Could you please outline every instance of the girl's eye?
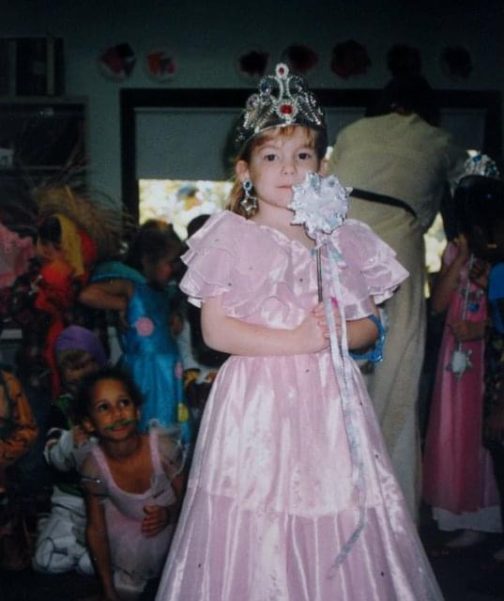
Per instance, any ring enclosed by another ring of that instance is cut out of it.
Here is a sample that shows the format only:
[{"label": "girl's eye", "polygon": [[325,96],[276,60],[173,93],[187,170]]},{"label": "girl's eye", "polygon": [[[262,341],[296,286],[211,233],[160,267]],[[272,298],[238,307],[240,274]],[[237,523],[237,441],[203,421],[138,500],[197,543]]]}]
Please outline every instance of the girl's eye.
[{"label": "girl's eye", "polygon": [[101,403],[97,405],[96,410],[99,412],[106,412],[108,409],[109,408],[107,403]]},{"label": "girl's eye", "polygon": [[276,159],[276,155],[272,153],[271,153],[264,155],[264,159],[269,162],[272,162]]},{"label": "girl's eye", "polygon": [[307,160],[311,158],[312,154],[309,152],[300,152],[299,154],[299,158],[302,160]]},{"label": "girl's eye", "polygon": [[132,403],[131,399],[127,398],[124,398],[119,401],[121,406],[125,407],[129,407]]}]

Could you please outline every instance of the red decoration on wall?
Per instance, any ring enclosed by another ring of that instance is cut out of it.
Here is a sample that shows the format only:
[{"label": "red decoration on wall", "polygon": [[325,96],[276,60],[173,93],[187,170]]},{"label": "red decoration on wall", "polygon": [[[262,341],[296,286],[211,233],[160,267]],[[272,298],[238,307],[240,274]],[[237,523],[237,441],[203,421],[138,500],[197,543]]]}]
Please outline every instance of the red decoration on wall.
[{"label": "red decoration on wall", "polygon": [[98,60],[101,70],[108,77],[120,81],[125,79],[130,76],[136,62],[136,57],[131,47],[128,43],[123,43],[110,47],[101,53]]},{"label": "red decoration on wall", "polygon": [[416,48],[401,44],[396,44],[390,48],[387,54],[387,66],[394,77],[420,76],[422,71],[422,63],[420,51]]},{"label": "red decoration on wall", "polygon": [[314,67],[315,67],[319,60],[319,57],[317,53],[309,47],[303,44],[292,44],[282,52],[282,61],[288,64],[292,72],[298,73],[304,75]]},{"label": "red decoration on wall", "polygon": [[158,48],[148,53],[146,57],[146,65],[148,73],[152,78],[162,82],[173,78],[177,71],[177,65],[172,52],[162,48]]},{"label": "red decoration on wall", "polygon": [[253,49],[243,54],[239,57],[237,67],[240,74],[248,79],[259,79],[265,74],[269,59],[269,54],[261,50]]},{"label": "red decoration on wall", "polygon": [[345,79],[354,76],[366,73],[371,63],[368,53],[365,47],[354,40],[349,40],[336,45],[333,49],[331,64],[331,70],[337,75]]}]

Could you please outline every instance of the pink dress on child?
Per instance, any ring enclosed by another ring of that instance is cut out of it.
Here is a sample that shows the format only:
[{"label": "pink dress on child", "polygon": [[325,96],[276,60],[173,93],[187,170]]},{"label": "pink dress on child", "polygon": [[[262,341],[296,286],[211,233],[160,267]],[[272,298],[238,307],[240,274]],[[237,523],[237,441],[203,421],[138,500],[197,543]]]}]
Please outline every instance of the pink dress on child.
[{"label": "pink dress on child", "polygon": [[[500,527],[498,496],[489,453],[482,444],[483,393],[484,389],[484,339],[464,342],[461,349],[470,354],[471,367],[461,375],[455,374],[450,367],[452,356],[458,345],[449,326],[452,322],[462,319],[465,305],[465,319],[475,322],[483,322],[487,316],[486,292],[468,279],[468,263],[461,271],[457,288],[453,293],[446,316],[437,369],[425,446],[424,465],[423,498],[434,508],[434,516],[443,530],[463,528],[485,531],[498,531]],[[450,265],[456,257],[457,247],[449,242],[443,257],[444,266]]]},{"label": "pink dress on child", "polygon": [[[341,388],[328,350],[312,354],[280,356],[232,356],[220,368],[204,412],[184,504],[156,599],[160,601],[395,601],[421,601],[442,598],[395,479],[369,397],[357,365],[351,361],[351,403],[355,416],[355,430],[346,431],[342,411]],[[317,302],[316,253],[272,228],[249,221],[227,210],[211,218],[189,241],[189,250],[183,258],[189,267],[181,286],[195,304],[220,295],[226,314],[251,324],[286,329],[297,327]],[[331,245],[336,257],[346,318],[359,319],[372,313],[368,295],[382,303],[408,274],[395,260],[393,251],[360,222],[349,220],[332,234]],[[364,472],[365,500],[353,482],[352,448],[358,447]],[[364,508],[365,522],[360,535],[352,537]]]},{"label": "pink dress on child", "polygon": [[114,582],[118,591],[123,594],[138,594],[143,590],[148,580],[159,576],[168,551],[173,532],[171,524],[154,537],[145,537],[141,531],[141,524],[145,516],[144,507],[148,505],[172,505],[176,501],[173,489],[162,463],[162,455],[165,456],[163,461],[170,460],[165,451],[160,450],[162,435],[158,428],[150,428],[149,440],[153,469],[150,488],[143,493],[138,494],[127,492],[117,486],[112,476],[104,454],[98,445],[94,445],[90,453],[95,462],[87,461],[84,465],[82,471],[88,482],[92,479],[96,483],[93,487],[94,493],[103,496],[110,550],[114,574]]}]

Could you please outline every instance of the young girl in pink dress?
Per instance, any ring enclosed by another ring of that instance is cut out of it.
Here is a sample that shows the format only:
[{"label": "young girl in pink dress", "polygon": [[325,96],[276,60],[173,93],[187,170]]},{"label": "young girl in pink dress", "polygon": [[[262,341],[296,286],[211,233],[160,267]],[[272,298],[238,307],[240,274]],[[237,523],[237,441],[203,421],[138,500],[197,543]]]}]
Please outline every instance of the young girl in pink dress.
[{"label": "young girl in pink dress", "polygon": [[464,547],[480,542],[488,532],[500,532],[499,499],[493,474],[490,454],[482,445],[482,433],[484,378],[484,340],[487,316],[486,289],[480,272],[484,269],[483,261],[474,259],[463,234],[447,245],[443,258],[443,266],[432,295],[432,308],[435,313],[446,312],[445,322],[425,443],[424,464],[423,497],[431,506],[439,528],[445,531],[461,530],[460,535],[448,542],[446,547],[453,548]]},{"label": "young girl in pink dress", "polygon": [[[377,422],[358,367],[342,347],[336,370],[328,340],[338,331],[338,340],[354,349],[374,347],[380,327],[375,304],[388,298],[406,275],[389,248],[361,222],[347,220],[328,237],[322,272],[334,265],[335,279],[323,277],[324,303],[317,303],[317,253],[303,226],[292,224],[293,185],[301,185],[309,172],[320,172],[326,147],[325,119],[322,110],[302,79],[289,75],[286,65],[278,65],[275,75],[262,80],[259,94],[250,98],[238,130],[239,153],[236,168],[237,181],[229,209],[214,216],[189,241],[189,250],[183,258],[189,267],[181,286],[193,302],[202,305],[202,331],[208,345],[232,355],[219,370],[203,416],[183,509],[157,595],[157,601],[356,601],[412,601],[442,599],[389,463]],[[344,311],[345,321],[338,320],[339,310]]]}]

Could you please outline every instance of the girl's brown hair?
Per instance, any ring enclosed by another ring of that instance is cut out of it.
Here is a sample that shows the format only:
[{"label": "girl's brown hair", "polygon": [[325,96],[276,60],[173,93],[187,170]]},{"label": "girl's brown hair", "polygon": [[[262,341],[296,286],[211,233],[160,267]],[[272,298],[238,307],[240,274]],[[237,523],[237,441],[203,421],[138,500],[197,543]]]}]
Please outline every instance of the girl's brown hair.
[{"label": "girl's brown hair", "polygon": [[126,263],[141,272],[143,268],[142,260],[145,259],[154,264],[161,259],[165,257],[170,257],[173,261],[183,252],[184,247],[182,242],[174,230],[172,225],[160,220],[151,219],[142,224],[131,242],[126,258]]},{"label": "girl's brown hair", "polygon": [[[320,163],[325,156],[327,145],[327,137],[324,131],[316,131],[310,128],[298,125],[290,125],[283,127],[277,127],[266,130],[257,135],[248,142],[236,157],[234,161],[235,166],[241,159],[249,164],[253,150],[261,146],[267,141],[279,136],[286,137],[292,135],[296,127],[302,127],[305,132],[309,146],[313,148]],[[246,218],[251,217],[258,212],[246,213],[241,204],[244,194],[241,182],[235,176],[233,186],[230,193],[227,209]]]}]

